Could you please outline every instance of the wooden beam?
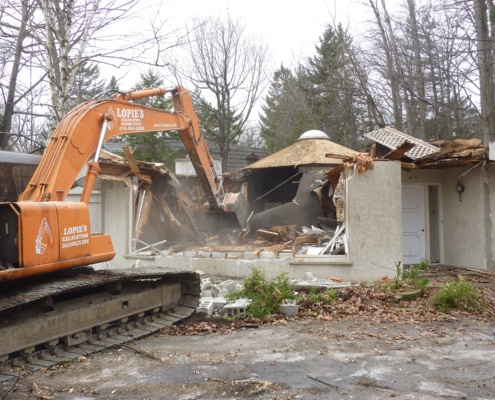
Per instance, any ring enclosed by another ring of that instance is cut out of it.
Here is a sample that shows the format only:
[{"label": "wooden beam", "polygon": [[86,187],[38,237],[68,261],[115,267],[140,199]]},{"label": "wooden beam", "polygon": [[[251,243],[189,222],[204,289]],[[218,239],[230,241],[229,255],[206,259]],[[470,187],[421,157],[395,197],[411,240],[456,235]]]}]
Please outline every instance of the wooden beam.
[{"label": "wooden beam", "polygon": [[386,154],[383,158],[384,158],[394,161],[392,160],[397,160],[401,158],[404,154],[415,146],[415,145],[416,144],[405,141],[401,146],[394,150]]},{"label": "wooden beam", "polygon": [[135,174],[140,174],[140,170],[134,157],[132,151],[129,146],[123,146],[123,150],[130,167],[131,171]]}]

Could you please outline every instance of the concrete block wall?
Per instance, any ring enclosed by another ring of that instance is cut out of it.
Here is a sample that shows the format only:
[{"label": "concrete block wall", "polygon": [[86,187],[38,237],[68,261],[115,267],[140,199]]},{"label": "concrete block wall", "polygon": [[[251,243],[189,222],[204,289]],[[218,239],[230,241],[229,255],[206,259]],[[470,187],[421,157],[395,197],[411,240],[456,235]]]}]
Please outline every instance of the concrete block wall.
[{"label": "concrete block wall", "polygon": [[347,201],[346,216],[346,230],[349,247],[349,258],[352,262],[351,279],[377,280],[384,276],[395,277],[396,273],[395,265],[402,259],[402,206],[401,183],[401,166],[399,162],[385,161],[374,161],[374,168],[361,174],[356,172],[353,176],[347,179],[346,186],[346,197]]},{"label": "concrete block wall", "polygon": [[294,256],[283,254],[277,257],[274,253],[264,252],[258,255],[248,253],[216,253],[208,251],[188,251],[172,255],[164,254],[159,256],[125,257],[131,250],[132,228],[132,193],[121,182],[108,182],[102,187],[104,202],[104,222],[105,232],[111,234],[117,253],[116,258],[109,263],[109,267],[120,268],[136,266],[160,266],[191,271],[202,270],[209,274],[240,278],[250,275],[253,267],[261,268],[269,280],[273,279],[285,271],[290,279],[304,279],[305,272],[311,272],[318,278],[336,277],[344,281],[357,280],[372,280],[379,279],[385,275],[394,276],[393,266],[402,256],[401,190],[400,183],[400,163],[377,161],[373,169],[363,174],[356,174],[347,181],[346,233],[348,237],[349,249],[349,256]]}]

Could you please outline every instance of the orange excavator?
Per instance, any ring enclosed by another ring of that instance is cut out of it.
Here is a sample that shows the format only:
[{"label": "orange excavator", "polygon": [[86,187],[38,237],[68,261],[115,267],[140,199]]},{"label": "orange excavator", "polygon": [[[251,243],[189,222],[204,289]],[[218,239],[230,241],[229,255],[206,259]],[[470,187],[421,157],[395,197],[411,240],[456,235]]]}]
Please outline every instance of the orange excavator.
[{"label": "orange excavator", "polygon": [[[212,212],[235,211],[242,226],[245,215],[245,199],[240,193],[223,193],[216,179],[215,170],[188,91],[179,85],[170,90],[158,88],[120,94],[112,98],[91,101],[77,106],[64,117],[55,131],[38,167],[18,201],[0,204],[0,361],[0,381],[16,363],[34,363],[47,360],[70,347],[73,355],[86,351],[83,346],[103,346],[105,338],[118,336],[125,341],[124,333],[139,324],[153,324],[154,330],[181,319],[193,312],[198,302],[199,283],[196,274],[158,268],[135,268],[124,270],[94,271],[83,266],[111,260],[115,255],[111,239],[107,234],[91,234],[88,206],[99,167],[98,162],[103,143],[118,135],[148,132],[178,131],[192,162]],[[134,100],[161,95],[172,94],[173,112],[139,105]],[[64,201],[77,176],[86,163],[88,167],[84,188],[79,202]]]}]

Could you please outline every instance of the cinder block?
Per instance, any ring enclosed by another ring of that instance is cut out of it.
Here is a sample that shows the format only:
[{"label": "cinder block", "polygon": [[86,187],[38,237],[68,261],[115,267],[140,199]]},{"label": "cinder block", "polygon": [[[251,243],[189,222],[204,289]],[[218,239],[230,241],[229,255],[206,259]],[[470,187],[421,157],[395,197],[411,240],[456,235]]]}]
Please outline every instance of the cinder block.
[{"label": "cinder block", "polygon": [[184,256],[187,257],[193,257],[197,256],[197,251],[195,250],[185,250],[184,252]]},{"label": "cinder block", "polygon": [[202,290],[201,292],[201,296],[204,297],[213,297],[212,292],[211,290],[207,289],[206,290]]},{"label": "cinder block", "polygon": [[207,290],[211,288],[212,284],[209,278],[205,278],[207,279],[202,279],[201,284],[201,289],[203,290]]},{"label": "cinder block", "polygon": [[220,292],[220,288],[217,286],[219,285],[213,284],[210,289],[213,295],[213,297],[220,297],[219,294]]},{"label": "cinder block", "polygon": [[211,254],[211,258],[216,259],[224,259],[225,257],[225,253],[223,252],[212,252]]},{"label": "cinder block", "polygon": [[277,258],[275,253],[271,251],[262,251],[260,254],[260,258],[263,259],[269,259],[269,260]]},{"label": "cinder block", "polygon": [[296,304],[281,304],[279,308],[279,311],[283,314],[287,316],[293,316],[298,314],[299,310],[299,306]]},{"label": "cinder block", "polygon": [[239,314],[243,314],[246,315],[247,311],[248,308],[252,300],[248,299],[242,298],[235,301],[237,302],[231,303],[227,303],[223,308],[227,313],[227,315],[232,316]]},{"label": "cinder block", "polygon": [[197,254],[198,257],[205,258],[210,258],[211,256],[211,252],[209,251],[198,251]]},{"label": "cinder block", "polygon": [[[203,298],[202,298],[197,308],[197,312],[200,313],[205,313],[211,316],[213,314],[214,308],[214,302],[211,300],[206,300],[207,298]],[[208,298],[209,299],[211,299],[212,298]]]},{"label": "cinder block", "polygon": [[221,289],[223,289],[227,291],[227,293],[235,292],[237,291],[237,287],[235,282],[231,280],[226,280],[228,281],[221,282],[220,285]]},{"label": "cinder block", "polygon": [[216,297],[212,299],[214,300],[213,301],[215,309],[222,308],[227,304],[227,300],[225,298],[221,297]]}]

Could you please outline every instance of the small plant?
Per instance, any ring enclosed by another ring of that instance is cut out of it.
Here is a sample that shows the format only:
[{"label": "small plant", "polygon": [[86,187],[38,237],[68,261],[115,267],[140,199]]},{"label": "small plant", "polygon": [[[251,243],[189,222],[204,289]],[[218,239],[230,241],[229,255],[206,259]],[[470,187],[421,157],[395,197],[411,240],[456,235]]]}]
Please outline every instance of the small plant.
[{"label": "small plant", "polygon": [[453,309],[459,309],[474,312],[478,310],[481,305],[479,301],[480,294],[476,286],[469,282],[463,280],[458,283],[448,283],[442,286],[442,288],[433,295],[431,299],[432,304],[437,307],[437,309],[443,312],[447,312]]},{"label": "small plant", "polygon": [[419,263],[411,267],[406,271],[402,271],[402,279],[406,281],[410,285],[418,289],[423,289],[429,284],[429,279],[425,277],[421,277],[421,273],[429,266],[429,261],[424,259]]},{"label": "small plant", "polygon": [[230,293],[226,296],[228,300],[233,300],[244,297],[252,300],[249,309],[250,314],[256,318],[263,318],[278,311],[279,307],[283,300],[295,298],[294,292],[286,273],[282,273],[272,282],[268,282],[261,269],[254,267],[251,275],[244,280],[244,286],[242,290],[238,292]]},{"label": "small plant", "polygon": [[312,288],[308,294],[304,297],[306,301],[309,306],[316,305],[331,305],[336,299],[338,294],[336,290],[332,289],[324,291],[320,291],[316,288]]}]

